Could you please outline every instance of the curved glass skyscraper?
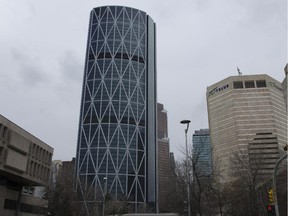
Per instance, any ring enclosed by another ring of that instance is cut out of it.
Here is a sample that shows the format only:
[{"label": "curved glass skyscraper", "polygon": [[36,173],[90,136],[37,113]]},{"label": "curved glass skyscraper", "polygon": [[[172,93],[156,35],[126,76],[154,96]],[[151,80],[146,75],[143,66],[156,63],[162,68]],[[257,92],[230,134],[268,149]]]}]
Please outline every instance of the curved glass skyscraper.
[{"label": "curved glass skyscraper", "polygon": [[132,203],[135,212],[143,205],[147,203],[155,205],[156,197],[156,80],[155,57],[155,25],[152,19],[144,12],[131,8],[119,6],[105,6],[91,10],[87,48],[81,106],[76,161],[76,183],[78,196],[83,203],[81,212],[85,215],[90,215],[95,203],[102,202],[105,194],[114,199],[126,198]]}]

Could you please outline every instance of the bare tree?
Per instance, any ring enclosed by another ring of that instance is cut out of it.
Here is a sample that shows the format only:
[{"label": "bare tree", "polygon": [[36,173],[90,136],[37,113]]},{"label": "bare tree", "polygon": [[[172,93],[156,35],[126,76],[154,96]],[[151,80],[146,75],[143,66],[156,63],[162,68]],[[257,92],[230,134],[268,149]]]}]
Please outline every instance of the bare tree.
[{"label": "bare tree", "polygon": [[229,215],[239,216],[242,215],[252,216],[261,214],[259,213],[264,211],[265,204],[263,201],[261,194],[265,194],[266,188],[260,187],[264,180],[261,174],[261,165],[264,159],[259,157],[259,161],[250,161],[247,152],[240,151],[233,154],[231,158],[231,173],[233,181],[230,182],[227,189],[227,196],[228,196],[226,208],[226,214]]},{"label": "bare tree", "polygon": [[225,184],[221,184],[213,179],[213,181],[209,187],[207,187],[205,193],[207,201],[207,206],[209,206],[209,210],[208,215],[219,215],[223,216],[224,214],[224,210],[227,199],[227,185]]},{"label": "bare tree", "polygon": [[194,144],[192,149],[190,149],[189,159],[189,163],[191,168],[191,176],[193,176],[192,187],[192,203],[193,201],[192,214],[195,215],[210,215],[223,214],[223,208],[225,201],[224,185],[220,185],[218,181],[221,175],[218,167],[217,160],[212,160],[213,151],[214,151],[210,143],[209,136],[198,136],[197,139],[193,139]]},{"label": "bare tree", "polygon": [[210,212],[208,207],[207,209],[207,193],[204,192],[211,186],[213,173],[212,172],[211,149],[211,145],[205,146],[211,143],[206,142],[205,137],[199,137],[197,145],[195,145],[191,153],[188,158],[189,158],[189,164],[191,164],[191,175],[193,176],[192,185],[192,201],[194,206],[191,211],[196,215],[203,215],[204,206],[206,206],[206,213]]},{"label": "bare tree", "polygon": [[110,196],[107,197],[107,199],[105,199],[105,215],[117,215],[128,214],[132,212],[132,205],[129,201],[127,197],[123,195],[117,199]]},{"label": "bare tree", "polygon": [[[197,141],[200,142],[196,147],[194,144],[194,149],[190,148],[187,155],[188,161],[186,164],[186,152],[182,149],[184,157],[176,163],[174,186],[171,191],[173,199],[169,206],[171,211],[169,212],[176,212],[180,214],[184,214],[187,213],[187,182],[189,182],[190,191],[190,195],[191,215],[214,215],[218,212],[222,212],[224,200],[224,195],[222,192],[223,189],[219,187],[215,183],[219,173],[217,167],[213,168],[211,159],[212,149],[208,142],[204,139],[200,138],[201,139]],[[188,180],[187,177],[187,172],[186,167],[188,163],[188,166]],[[208,145],[209,149],[204,145]]]},{"label": "bare tree", "polygon": [[57,183],[55,188],[48,188],[47,191],[49,203],[48,206],[48,215],[55,216],[70,216],[77,215],[78,205],[77,198],[76,200],[76,195],[72,189],[72,188],[64,184]]},{"label": "bare tree", "polygon": [[167,212],[173,212],[181,214],[179,215],[184,215],[187,209],[187,193],[186,168],[185,161],[181,160],[182,161],[176,161],[175,166],[170,175],[170,191],[167,197],[165,205],[165,208]]}]

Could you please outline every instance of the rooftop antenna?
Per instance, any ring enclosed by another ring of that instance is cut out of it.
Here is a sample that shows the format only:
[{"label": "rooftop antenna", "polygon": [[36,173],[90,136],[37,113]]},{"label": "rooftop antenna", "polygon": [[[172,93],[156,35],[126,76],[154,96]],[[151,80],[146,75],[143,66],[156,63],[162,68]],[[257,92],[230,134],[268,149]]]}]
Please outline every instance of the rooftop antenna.
[{"label": "rooftop antenna", "polygon": [[242,74],[242,73],[238,67],[237,66],[238,75],[241,76]]}]

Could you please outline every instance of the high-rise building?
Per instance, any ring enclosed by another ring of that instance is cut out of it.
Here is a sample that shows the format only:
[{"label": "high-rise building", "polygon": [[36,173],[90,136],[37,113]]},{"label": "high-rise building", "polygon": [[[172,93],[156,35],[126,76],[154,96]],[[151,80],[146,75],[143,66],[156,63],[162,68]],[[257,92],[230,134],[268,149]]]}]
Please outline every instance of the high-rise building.
[{"label": "high-rise building", "polygon": [[56,188],[56,184],[59,176],[59,174],[61,171],[62,165],[62,161],[60,160],[53,160],[51,164],[50,180],[49,184],[50,182],[50,188],[52,189]]},{"label": "high-rise building", "polygon": [[135,212],[147,204],[150,208],[155,209],[157,191],[156,184],[156,115],[157,111],[156,88],[155,23],[145,12],[132,8],[120,6],[105,6],[96,8],[91,11],[87,47],[83,85],[80,115],[76,162],[76,185],[79,199],[83,202],[81,212],[85,215],[89,215],[90,210],[98,202],[102,202],[104,197],[108,195],[114,199],[125,198],[131,203]]},{"label": "high-rise building", "polygon": [[169,161],[170,165],[170,169],[173,173],[175,169],[175,162],[174,153],[172,152],[169,153],[169,157],[170,163]]},{"label": "high-rise building", "polygon": [[192,158],[195,165],[196,170],[193,171],[194,176],[194,178],[197,173],[197,178],[203,179],[209,179],[212,173],[212,166],[211,151],[211,147],[209,129],[199,129],[201,130],[196,130],[193,135],[193,154]]},{"label": "high-rise building", "polygon": [[[175,168],[176,170],[176,165],[175,161],[174,154],[175,153],[171,152],[169,154],[169,164],[170,170],[169,168],[170,184],[170,188],[173,188],[175,181],[176,175]],[[171,192],[171,189],[170,190]]]},{"label": "high-rise building", "polygon": [[160,212],[165,211],[167,208],[167,198],[169,195],[170,189],[169,185],[170,181],[170,171],[169,148],[168,129],[167,112],[164,108],[163,104],[158,103],[157,106],[157,120],[158,149],[158,158],[157,156],[158,162],[158,167],[157,171],[158,181],[158,198],[159,208]]},{"label": "high-rise building", "polygon": [[288,82],[287,84],[288,80],[287,78],[288,72],[288,65],[287,63],[284,69],[285,77],[282,83],[283,94],[286,107],[286,111],[287,109],[287,88]]},{"label": "high-rise building", "polygon": [[62,161],[62,165],[59,174],[57,181],[61,184],[66,186],[65,187],[69,190],[73,191],[73,176],[75,172],[75,158],[71,158],[73,159],[70,161]]},{"label": "high-rise building", "polygon": [[[235,153],[239,153],[247,155],[255,153],[255,148],[257,148],[257,154],[259,154],[268,160],[267,167],[263,174],[267,175],[273,171],[272,164],[274,164],[279,156],[279,151],[282,151],[287,141],[287,119],[281,83],[267,75],[247,75],[243,76],[235,76],[229,77],[207,88],[207,99],[209,122],[210,136],[212,147],[213,168],[217,165],[222,177],[220,181],[229,181],[229,170],[231,167],[231,156]],[[248,159],[253,161],[255,157]],[[271,142],[265,142],[270,139]],[[277,144],[275,150],[275,141]]]}]

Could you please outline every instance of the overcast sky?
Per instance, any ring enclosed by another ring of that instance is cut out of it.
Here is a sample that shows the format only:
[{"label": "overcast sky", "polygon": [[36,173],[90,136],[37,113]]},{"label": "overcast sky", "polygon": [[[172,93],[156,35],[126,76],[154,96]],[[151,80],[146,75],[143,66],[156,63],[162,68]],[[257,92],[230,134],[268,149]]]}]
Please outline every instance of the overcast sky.
[{"label": "overcast sky", "polygon": [[158,101],[163,104],[168,113],[170,148],[179,158],[179,149],[184,146],[184,126],[179,124],[181,120],[188,119],[192,120],[188,135],[190,145],[193,131],[202,128],[208,128],[208,123],[206,97],[206,87],[229,76],[237,75],[237,66],[244,74],[267,74],[281,82],[284,78],[284,67],[287,62],[287,0],[181,0],[177,1],[167,0],[113,0],[107,1],[97,0],[0,0],[0,113],[4,116],[54,148],[54,159],[69,160],[76,155],[76,149],[80,104],[88,28],[89,14],[92,8],[107,5],[122,5],[136,8],[146,12],[150,15],[157,25],[157,67]]}]

